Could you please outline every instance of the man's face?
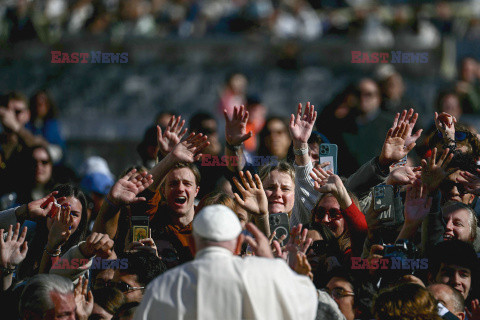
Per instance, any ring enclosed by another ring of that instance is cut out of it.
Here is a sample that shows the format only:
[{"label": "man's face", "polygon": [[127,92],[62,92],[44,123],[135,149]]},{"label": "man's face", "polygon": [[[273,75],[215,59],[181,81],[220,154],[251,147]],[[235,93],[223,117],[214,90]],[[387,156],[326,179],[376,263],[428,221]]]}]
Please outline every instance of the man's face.
[{"label": "man's face", "polygon": [[[119,270],[115,270],[115,273],[113,281],[114,283],[127,284],[132,288],[138,288],[143,286],[138,282],[138,276],[134,274],[129,274],[122,272]],[[141,302],[143,295],[144,289],[132,289],[128,291],[121,290],[119,286],[118,289],[124,294],[127,303],[136,301],[137,302]]]},{"label": "man's face", "polygon": [[167,175],[165,183],[164,192],[168,206],[174,213],[180,216],[184,216],[194,210],[194,200],[199,191],[199,187],[196,184],[195,176],[189,168],[178,168],[170,171]]},{"label": "man's face", "polygon": [[274,170],[265,178],[263,182],[265,193],[267,197],[268,201],[268,211],[270,214],[275,213],[290,213],[293,209],[295,193],[294,187],[294,183],[291,177],[288,173]]},{"label": "man's face", "polygon": [[474,195],[466,192],[462,184],[457,182],[457,178],[460,178],[460,172],[463,172],[459,170],[451,174],[441,183],[440,188],[442,195],[442,200],[445,202],[450,201],[454,201],[461,202],[468,205],[472,203],[474,199]]},{"label": "man's face", "polygon": [[378,85],[374,81],[369,79],[366,79],[360,82],[359,89],[359,93],[360,97],[359,104],[359,109],[362,114],[368,114],[377,110],[380,106],[381,100]]},{"label": "man's face", "polygon": [[[355,316],[354,305],[354,296],[350,295],[344,295],[346,296],[336,297],[334,296],[333,298],[337,304],[340,310],[347,320],[353,320]],[[341,291],[345,293],[353,293],[353,288],[351,284],[347,281],[338,277],[334,277],[327,283],[326,287],[331,291],[335,289]]]},{"label": "man's face", "polygon": [[471,273],[470,269],[456,265],[447,265],[444,263],[442,263],[439,271],[435,279],[435,283],[441,283],[449,285],[460,292],[465,299],[467,298],[470,290],[471,284]]},{"label": "man's face", "polygon": [[204,154],[218,155],[219,154],[221,150],[221,146],[218,137],[218,130],[216,121],[213,119],[210,119],[202,121],[201,126],[202,127],[199,131],[199,133],[203,133],[203,134],[208,136],[208,137],[207,141],[210,142],[210,146],[209,144],[202,152]]},{"label": "man's face", "polygon": [[50,293],[50,298],[54,305],[54,308],[47,311],[44,315],[43,319],[48,320],[75,320],[76,318],[75,311],[76,313],[76,307],[75,300],[73,292],[69,294],[65,295],[54,291]]},{"label": "man's face", "polygon": [[473,240],[471,238],[470,213],[465,209],[459,209],[451,212],[444,213],[443,218],[446,224],[445,232],[443,236],[443,240],[450,240],[457,239],[466,242],[472,242]]},{"label": "man's face", "polygon": [[50,179],[52,175],[52,163],[50,159],[46,150],[42,148],[38,148],[33,151],[33,158],[35,165],[35,182],[39,184],[46,184]]},{"label": "man's face", "polygon": [[451,312],[461,319],[461,315],[458,314],[457,310],[453,296],[452,290],[455,290],[449,286],[442,284],[434,284],[430,286],[429,285],[428,290],[431,292],[435,299],[448,309]]},{"label": "man's face", "polygon": [[15,112],[17,120],[20,123],[22,127],[30,120],[30,112],[25,102],[21,100],[10,100],[8,103],[7,108]]}]

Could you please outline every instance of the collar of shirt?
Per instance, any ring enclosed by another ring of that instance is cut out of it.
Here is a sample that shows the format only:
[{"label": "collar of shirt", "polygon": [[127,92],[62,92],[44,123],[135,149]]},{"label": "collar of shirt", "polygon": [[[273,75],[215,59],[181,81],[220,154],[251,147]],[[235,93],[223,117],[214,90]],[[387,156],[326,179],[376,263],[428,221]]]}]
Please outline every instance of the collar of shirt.
[{"label": "collar of shirt", "polygon": [[206,256],[214,255],[233,256],[232,252],[222,247],[216,246],[212,246],[205,248],[197,252],[195,256],[195,259],[199,259]]}]

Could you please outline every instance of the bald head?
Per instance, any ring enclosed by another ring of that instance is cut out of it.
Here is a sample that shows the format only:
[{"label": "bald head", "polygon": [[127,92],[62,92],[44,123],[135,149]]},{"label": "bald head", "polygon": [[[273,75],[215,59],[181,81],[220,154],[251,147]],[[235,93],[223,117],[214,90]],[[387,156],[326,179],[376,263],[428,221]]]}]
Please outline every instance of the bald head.
[{"label": "bald head", "polygon": [[465,304],[463,296],[458,291],[451,287],[445,284],[432,284],[427,288],[432,294],[438,302],[442,303],[447,309],[461,319],[464,318],[459,316],[460,313],[464,313]]}]

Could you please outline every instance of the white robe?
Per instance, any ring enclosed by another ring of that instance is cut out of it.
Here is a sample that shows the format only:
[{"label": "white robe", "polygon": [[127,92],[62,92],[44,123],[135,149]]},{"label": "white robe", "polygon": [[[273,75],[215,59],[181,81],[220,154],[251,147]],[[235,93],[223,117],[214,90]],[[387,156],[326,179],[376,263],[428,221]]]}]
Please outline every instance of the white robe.
[{"label": "white robe", "polygon": [[283,260],[254,257],[241,258],[233,255],[230,251],[220,247],[209,247],[197,253],[195,260],[172,269],[152,281],[148,286],[143,299],[135,314],[134,320],[179,319],[220,319],[224,320],[235,319],[315,319],[317,310],[318,300],[316,291],[314,286],[308,277],[295,274]]}]

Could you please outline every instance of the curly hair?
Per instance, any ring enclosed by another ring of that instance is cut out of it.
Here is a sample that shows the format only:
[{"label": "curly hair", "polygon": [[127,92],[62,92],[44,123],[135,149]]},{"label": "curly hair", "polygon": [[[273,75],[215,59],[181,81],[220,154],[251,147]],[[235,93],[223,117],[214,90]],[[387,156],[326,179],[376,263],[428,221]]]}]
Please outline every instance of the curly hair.
[{"label": "curly hair", "polygon": [[387,320],[438,320],[442,319],[437,312],[437,304],[435,299],[427,289],[417,284],[408,283],[392,287],[382,291],[374,300],[373,304],[372,311],[376,319]]}]

